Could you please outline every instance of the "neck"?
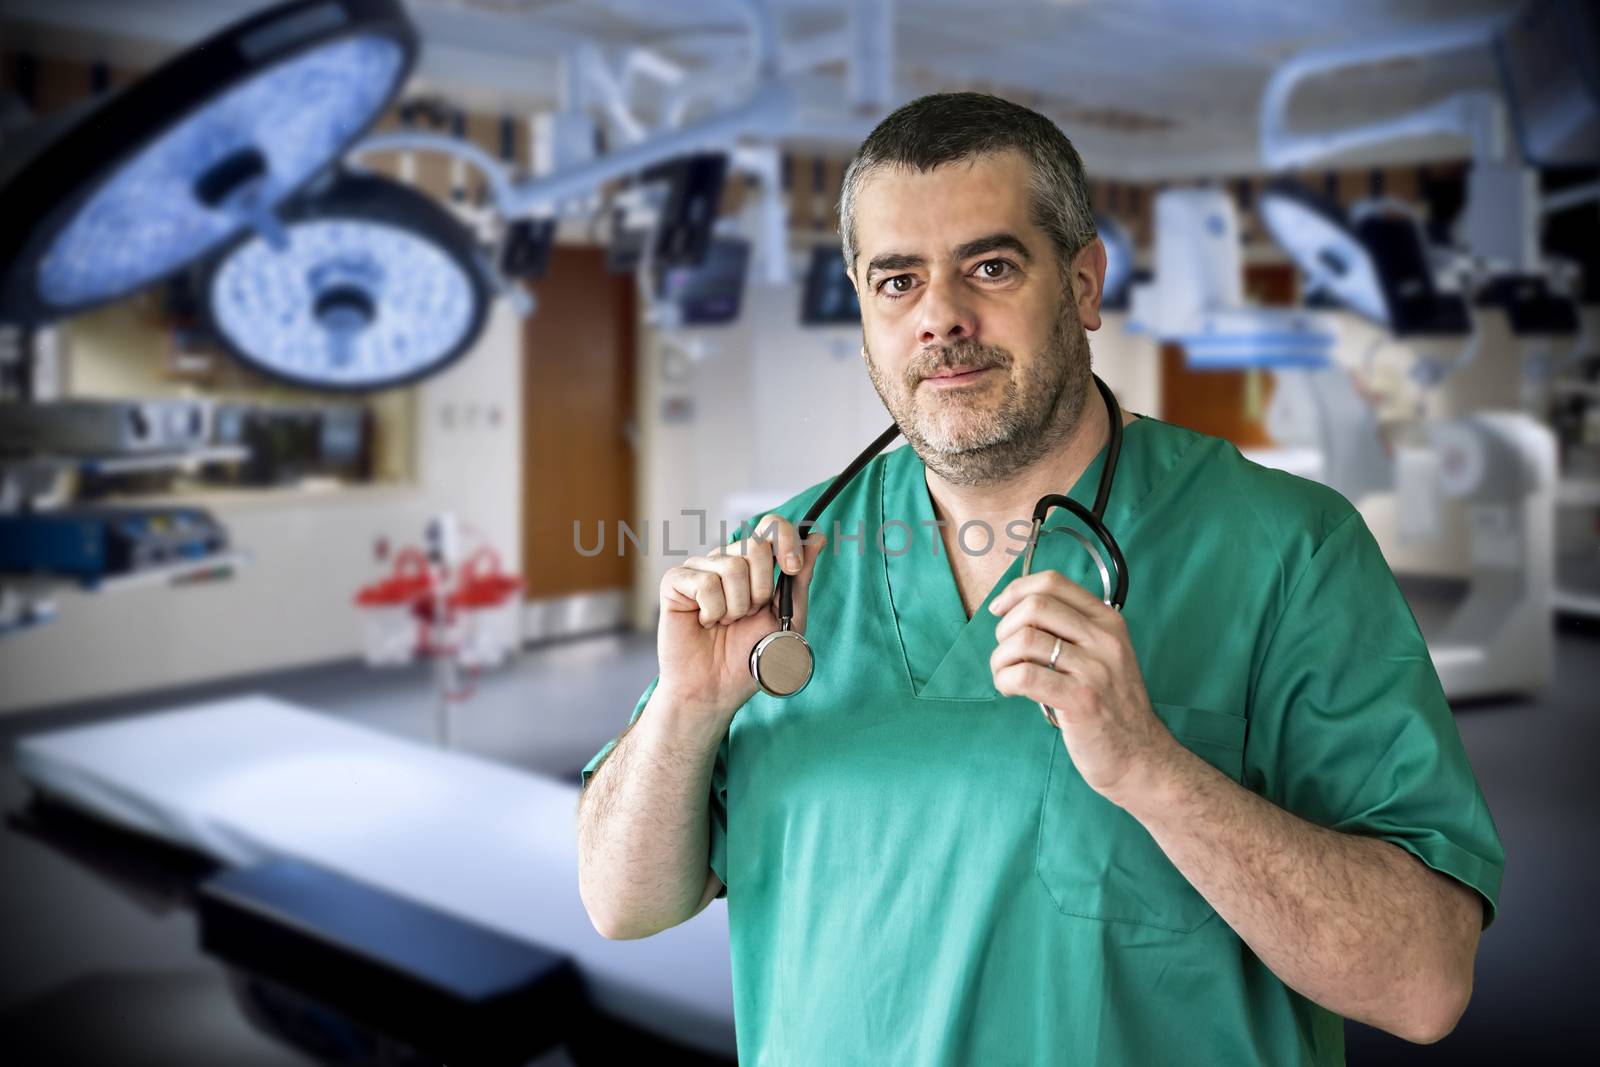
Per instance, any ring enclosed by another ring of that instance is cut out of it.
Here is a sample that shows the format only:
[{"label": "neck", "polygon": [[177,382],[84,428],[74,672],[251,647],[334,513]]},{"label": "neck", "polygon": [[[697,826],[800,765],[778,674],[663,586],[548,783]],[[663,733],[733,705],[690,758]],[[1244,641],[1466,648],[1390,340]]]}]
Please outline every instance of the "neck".
[{"label": "neck", "polygon": [[968,521],[983,521],[996,533],[996,545],[1004,544],[1006,523],[1030,517],[1037,499],[1052,493],[1067,493],[1110,439],[1109,413],[1092,376],[1085,385],[1089,393],[1084,399],[1078,424],[1065,437],[1061,445],[1027,467],[1018,469],[1005,479],[980,485],[953,484],[929,469],[925,472],[928,488],[938,518],[944,520],[947,541]]}]

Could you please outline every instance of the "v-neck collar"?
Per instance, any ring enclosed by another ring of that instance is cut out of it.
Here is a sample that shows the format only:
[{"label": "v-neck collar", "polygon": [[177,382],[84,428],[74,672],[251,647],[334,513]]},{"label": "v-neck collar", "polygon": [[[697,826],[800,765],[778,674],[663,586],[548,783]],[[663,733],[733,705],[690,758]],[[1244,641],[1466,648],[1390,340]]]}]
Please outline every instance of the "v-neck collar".
[{"label": "v-neck collar", "polygon": [[[996,700],[988,662],[995,645],[996,618],[986,609],[993,596],[1020,575],[1023,541],[997,529],[992,550],[1014,552],[1010,565],[968,620],[936,520],[923,462],[908,445],[890,454],[883,465],[875,529],[882,531],[880,556],[889,610],[900,644],[907,686],[915,698],[948,700]],[[1151,487],[1153,473],[1142,454],[1144,433],[1132,427],[1152,420],[1141,417],[1124,428],[1124,443],[1104,519],[1113,536]],[[1087,552],[1069,536],[1042,537],[1034,561],[1034,570],[1055,569],[1091,590],[1100,589],[1099,575]],[[1103,446],[1069,491],[1069,498],[1091,508],[1107,453]],[[1083,527],[1066,509],[1056,508],[1045,521],[1045,531],[1068,525]],[[976,548],[982,533],[974,529],[966,542]]]}]

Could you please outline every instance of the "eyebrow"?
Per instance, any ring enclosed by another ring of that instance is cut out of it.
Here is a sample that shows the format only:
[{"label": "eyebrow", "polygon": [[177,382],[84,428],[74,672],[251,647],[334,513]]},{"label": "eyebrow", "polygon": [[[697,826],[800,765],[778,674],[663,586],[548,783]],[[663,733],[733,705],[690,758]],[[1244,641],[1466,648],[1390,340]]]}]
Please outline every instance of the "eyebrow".
[{"label": "eyebrow", "polygon": [[[1001,250],[1011,251],[1025,262],[1031,262],[1031,254],[1025,244],[1012,233],[1001,232],[984,236],[957,246],[953,251],[954,258],[959,261],[990,252]],[[899,253],[887,253],[874,257],[868,264],[866,275],[869,280],[877,273],[883,271],[895,271],[924,266],[928,263],[925,257],[917,254]]]},{"label": "eyebrow", "polygon": [[874,257],[868,264],[866,275],[869,280],[878,272],[896,271],[923,266],[926,262],[925,257],[916,254],[896,253],[886,253]]},{"label": "eyebrow", "polygon": [[1015,253],[1025,262],[1031,262],[1031,254],[1025,244],[1013,234],[1002,232],[985,236],[958,246],[954,251],[955,257],[958,261],[994,251],[1007,250]]}]

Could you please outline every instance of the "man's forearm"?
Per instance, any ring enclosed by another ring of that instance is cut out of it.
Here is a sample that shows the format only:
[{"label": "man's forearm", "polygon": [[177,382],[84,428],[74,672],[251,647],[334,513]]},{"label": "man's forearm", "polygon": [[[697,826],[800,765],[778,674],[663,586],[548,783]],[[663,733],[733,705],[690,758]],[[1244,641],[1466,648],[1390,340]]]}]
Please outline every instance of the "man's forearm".
[{"label": "man's forearm", "polygon": [[700,908],[707,881],[709,838],[708,796],[712,769],[727,723],[715,715],[695,714],[657,689],[638,718],[591,777],[580,801],[578,828],[580,897],[600,933],[611,938],[644,937],[686,920]]},{"label": "man's forearm", "polygon": [[1144,825],[1177,868],[1269,968],[1290,987],[1330,1010],[1416,1041],[1435,1041],[1453,1028],[1470,994],[1473,962],[1482,913],[1476,893],[1426,867],[1402,849],[1381,840],[1336,832],[1307,822],[1247,790],[1174,741],[1174,750],[1133,798],[1118,802]]}]

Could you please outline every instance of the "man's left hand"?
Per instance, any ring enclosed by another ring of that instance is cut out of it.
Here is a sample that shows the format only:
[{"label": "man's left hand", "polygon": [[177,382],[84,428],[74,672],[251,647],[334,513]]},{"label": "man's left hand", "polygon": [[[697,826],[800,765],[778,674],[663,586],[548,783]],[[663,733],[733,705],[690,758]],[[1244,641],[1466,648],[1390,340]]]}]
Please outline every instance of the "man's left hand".
[{"label": "man's left hand", "polygon": [[[1153,711],[1122,615],[1093,594],[1054,571],[1043,571],[1016,579],[992,599],[989,610],[1000,617],[990,664],[997,692],[1036,701],[1053,708],[1061,735],[1076,769],[1090,787],[1121,807],[1152,783],[1179,743]],[[1058,637],[1062,643],[1053,670],[1048,665]]]}]

